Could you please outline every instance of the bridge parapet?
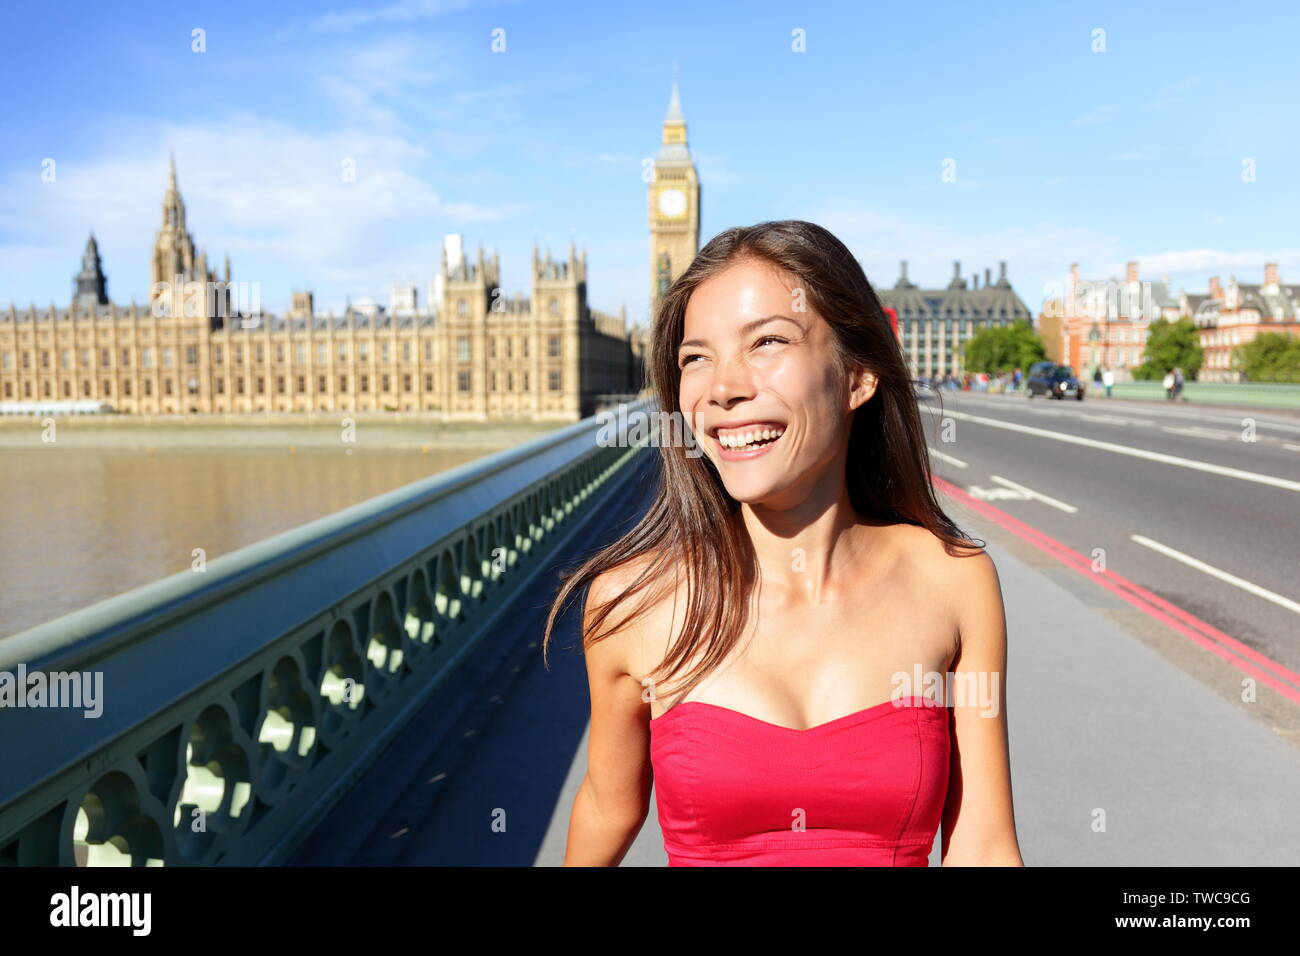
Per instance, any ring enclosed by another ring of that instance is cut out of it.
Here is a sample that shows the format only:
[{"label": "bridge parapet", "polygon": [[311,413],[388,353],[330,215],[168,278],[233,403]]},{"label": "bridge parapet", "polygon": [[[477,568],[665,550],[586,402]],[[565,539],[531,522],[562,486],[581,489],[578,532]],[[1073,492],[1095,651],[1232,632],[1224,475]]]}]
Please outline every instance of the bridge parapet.
[{"label": "bridge parapet", "polygon": [[[645,447],[646,439],[617,434],[611,443],[609,418],[597,415],[527,443],[426,479],[206,563],[206,571],[185,571],[0,641],[0,865],[198,865],[274,863],[285,858],[403,725],[510,612],[512,598],[548,567],[547,559],[574,534],[574,514],[599,506],[612,492],[608,481]],[[103,690],[68,706],[74,693],[97,684]],[[628,411],[649,409],[643,400]]]}]

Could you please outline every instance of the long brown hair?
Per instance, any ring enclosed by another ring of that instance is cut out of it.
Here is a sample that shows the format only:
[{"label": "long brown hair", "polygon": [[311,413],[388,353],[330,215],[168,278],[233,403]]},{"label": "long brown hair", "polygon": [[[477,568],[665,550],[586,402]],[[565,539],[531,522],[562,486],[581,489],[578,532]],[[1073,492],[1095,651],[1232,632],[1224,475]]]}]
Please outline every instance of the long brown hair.
[{"label": "long brown hair", "polygon": [[[853,412],[845,476],[852,505],[862,515],[893,523],[906,523],[925,527],[944,541],[945,551],[956,556],[976,546],[939,507],[932,485],[928,451],[914,388],[903,353],[876,294],[852,253],[830,231],[808,221],[784,220],[728,229],[710,240],[668,290],[654,318],[647,372],[661,412],[680,417],[678,357],[688,300],[699,285],[738,260],[763,261],[794,277],[812,307],[832,328],[833,356],[841,376],[858,366],[877,377],[876,393]],[[583,641],[583,649],[621,629],[646,610],[684,574],[686,586],[686,617],[681,633],[647,680],[670,679],[701,649],[704,655],[673,692],[684,695],[724,659],[743,633],[759,570],[752,543],[735,518],[740,505],[727,491],[713,463],[705,456],[688,456],[680,443],[659,441],[661,467],[653,502],[639,523],[620,538],[566,574],[548,615],[542,646],[544,657],[556,618],[568,598],[603,572],[643,556],[650,558],[629,588],[595,609]],[[603,634],[599,631],[615,607],[653,584],[656,590],[616,627]]]}]

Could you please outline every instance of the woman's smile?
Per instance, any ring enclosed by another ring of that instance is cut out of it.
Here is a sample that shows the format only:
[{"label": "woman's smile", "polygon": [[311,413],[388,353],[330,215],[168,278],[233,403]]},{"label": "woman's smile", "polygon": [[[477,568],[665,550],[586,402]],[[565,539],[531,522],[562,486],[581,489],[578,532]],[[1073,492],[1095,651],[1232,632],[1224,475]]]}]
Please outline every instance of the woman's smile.
[{"label": "woman's smile", "polygon": [[778,428],[758,428],[751,431],[733,436],[714,434],[714,443],[718,448],[718,454],[722,456],[724,462],[743,462],[766,455],[785,433],[785,427]]},{"label": "woman's smile", "polygon": [[720,427],[712,430],[712,438],[721,458],[726,461],[747,461],[767,454],[785,433],[787,427],[782,424],[773,422],[767,422],[737,427]]}]

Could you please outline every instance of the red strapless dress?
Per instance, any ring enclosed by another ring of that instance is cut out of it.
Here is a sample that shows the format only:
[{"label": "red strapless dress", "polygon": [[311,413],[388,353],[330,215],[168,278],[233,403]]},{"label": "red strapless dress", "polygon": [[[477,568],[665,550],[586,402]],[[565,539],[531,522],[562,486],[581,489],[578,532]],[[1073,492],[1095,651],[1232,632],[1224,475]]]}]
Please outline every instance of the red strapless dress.
[{"label": "red strapless dress", "polygon": [[916,696],[891,700],[803,731],[776,725],[721,706],[695,701],[682,702],[650,722],[650,748],[658,815],[670,866],[926,866],[941,819],[947,790],[950,748],[950,708]]}]

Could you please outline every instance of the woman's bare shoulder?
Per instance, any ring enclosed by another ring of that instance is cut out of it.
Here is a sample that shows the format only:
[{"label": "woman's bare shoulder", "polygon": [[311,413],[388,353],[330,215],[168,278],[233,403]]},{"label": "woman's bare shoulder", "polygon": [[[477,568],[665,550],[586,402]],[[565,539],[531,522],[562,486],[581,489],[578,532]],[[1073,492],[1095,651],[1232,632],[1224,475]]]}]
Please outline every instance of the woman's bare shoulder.
[{"label": "woman's bare shoulder", "polygon": [[923,601],[944,619],[945,647],[955,658],[969,634],[973,632],[972,623],[987,619],[1000,602],[1000,587],[993,559],[983,547],[969,540],[960,546],[953,546],[923,526],[911,525],[901,535],[910,573],[906,579],[908,589],[916,601]]},{"label": "woman's bare shoulder", "polygon": [[927,593],[938,596],[947,606],[947,610],[958,633],[966,634],[1001,615],[1002,598],[1000,577],[994,560],[986,549],[973,541],[966,541],[964,545],[950,547],[944,540],[926,529],[918,527],[914,536],[921,569],[927,580]]},{"label": "woman's bare shoulder", "polygon": [[909,554],[917,561],[935,570],[966,568],[972,564],[992,566],[992,560],[985,549],[975,541],[967,539],[964,543],[953,545],[924,526],[905,524],[895,525]]},{"label": "woman's bare shoulder", "polygon": [[617,601],[601,628],[602,632],[613,630],[621,631],[630,630],[635,621],[653,611],[662,599],[662,582],[655,577],[657,554],[645,553],[623,561],[597,574],[590,583],[587,599],[588,614],[611,601]]},{"label": "woman's bare shoulder", "polygon": [[[617,669],[640,679],[661,659],[666,650],[668,637],[674,626],[675,569],[670,561],[666,566],[657,563],[655,554],[646,554],[623,562],[603,572],[592,582],[588,596],[588,616],[600,605],[627,596],[616,604],[597,632],[610,635],[597,642],[595,646],[606,645],[603,653]],[[633,594],[632,589],[639,582],[643,586]]]},{"label": "woman's bare shoulder", "polygon": [[909,559],[908,563],[918,581],[929,594],[942,593],[951,596],[955,605],[960,606],[971,592],[987,592],[990,588],[998,589],[998,577],[996,567],[987,550],[975,541],[967,540],[962,544],[953,545],[921,525],[899,525],[902,548]]}]

